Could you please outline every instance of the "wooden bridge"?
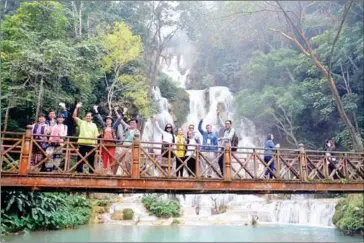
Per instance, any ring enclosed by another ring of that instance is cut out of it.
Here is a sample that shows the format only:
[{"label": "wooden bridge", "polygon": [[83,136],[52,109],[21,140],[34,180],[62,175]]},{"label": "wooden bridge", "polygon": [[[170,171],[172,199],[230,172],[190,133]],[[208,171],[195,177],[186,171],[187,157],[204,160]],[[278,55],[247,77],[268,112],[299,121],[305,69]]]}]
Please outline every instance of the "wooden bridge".
[{"label": "wooden bridge", "polygon": [[[192,151],[196,161],[194,172],[187,165],[187,161],[180,160],[181,164],[177,169],[175,161],[180,158],[174,158],[175,146],[170,146],[164,154],[167,158],[169,164],[163,168],[161,161],[161,143],[141,142],[136,138],[131,146],[118,145],[111,145],[121,152],[112,157],[118,162],[112,162],[115,173],[106,173],[100,169],[102,165],[100,150],[107,148],[102,139],[98,139],[98,143],[91,152],[96,152],[94,169],[87,161],[88,154],[84,157],[78,152],[77,137],[66,137],[62,146],[49,153],[40,146],[42,141],[34,139],[32,135],[31,126],[28,126],[25,133],[8,132],[2,133],[1,166],[1,185],[3,190],[75,191],[112,192],[162,192],[185,193],[238,193],[242,194],[259,193],[362,193],[364,189],[364,153],[342,152],[332,152],[304,150],[302,146],[299,150],[277,148],[272,160],[267,163],[264,162],[264,148],[240,148],[236,151],[232,151],[229,145],[220,148],[213,160],[209,161],[198,145]],[[43,164],[52,162],[53,153],[61,153],[61,162],[53,172],[39,172]],[[43,158],[36,166],[31,166],[32,153],[36,148],[40,151]],[[85,163],[86,173],[76,173],[76,166],[80,163]],[[224,159],[222,175],[218,166],[218,160],[222,155]],[[264,173],[267,169],[274,177],[270,179],[265,178]],[[185,170],[184,177],[176,177],[176,171]],[[210,178],[206,176],[209,168],[213,170],[214,177]],[[208,166],[200,167],[200,160],[205,160]],[[269,167],[270,162],[276,166],[273,172]],[[186,178],[188,170],[192,174]]]}]

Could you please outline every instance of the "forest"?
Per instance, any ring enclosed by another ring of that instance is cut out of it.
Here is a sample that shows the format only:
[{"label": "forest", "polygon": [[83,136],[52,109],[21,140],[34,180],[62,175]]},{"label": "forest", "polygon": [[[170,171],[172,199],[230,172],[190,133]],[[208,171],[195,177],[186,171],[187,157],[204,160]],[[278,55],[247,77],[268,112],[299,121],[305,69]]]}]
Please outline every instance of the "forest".
[{"label": "forest", "polygon": [[161,59],[168,59],[168,48],[178,45],[184,46],[182,34],[186,35],[194,47],[190,50],[188,62],[190,73],[187,78],[187,89],[203,89],[213,86],[227,86],[234,93],[235,121],[245,117],[253,121],[263,133],[273,132],[284,146],[295,147],[302,142],[309,148],[322,149],[325,140],[334,138],[337,148],[348,150],[363,150],[364,125],[363,38],[363,1],[274,1],[253,2],[245,1],[209,2],[126,1],[115,2],[101,1],[49,1],[35,2],[1,1],[1,131],[24,131],[27,124],[33,123],[38,114],[57,108],[59,102],[65,102],[69,108],[76,101],[80,101],[91,110],[92,104],[100,104],[101,113],[106,114],[115,106],[128,107],[128,118],[138,116],[142,121],[159,112],[153,102],[152,91],[158,85],[163,95],[172,103],[177,111],[175,124],[182,125],[189,111],[188,94],[161,72]]}]

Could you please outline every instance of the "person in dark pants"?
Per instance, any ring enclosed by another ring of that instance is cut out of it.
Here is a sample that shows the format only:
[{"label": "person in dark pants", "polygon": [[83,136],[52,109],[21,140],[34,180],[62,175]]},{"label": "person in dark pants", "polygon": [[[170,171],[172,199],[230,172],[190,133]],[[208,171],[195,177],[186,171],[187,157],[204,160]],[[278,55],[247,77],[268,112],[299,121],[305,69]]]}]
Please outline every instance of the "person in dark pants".
[{"label": "person in dark pants", "polygon": [[[76,123],[79,127],[79,137],[78,141],[79,147],[79,153],[84,157],[92,151],[97,144],[97,138],[99,134],[96,124],[92,122],[92,113],[90,112],[86,113],[85,120],[81,120],[81,119],[77,117],[78,111],[81,106],[82,108],[82,103],[77,103],[77,104],[72,116]],[[89,173],[93,173],[95,169],[94,164],[95,154],[95,150],[86,158],[91,167],[89,170]],[[83,170],[84,161],[83,161],[76,166],[76,171],[82,174]],[[79,161],[82,159],[79,155],[78,160]]]},{"label": "person in dark pants", "polygon": [[194,173],[197,177],[196,172],[196,155],[195,148],[196,150],[196,145],[199,145],[199,141],[196,137],[194,131],[188,131],[187,136],[186,145],[186,149],[185,158],[187,158],[187,167],[190,169],[186,171],[189,173],[187,174],[191,177]]},{"label": "person in dark pants", "polygon": [[[273,172],[275,171],[274,160],[273,158],[275,145],[273,141],[274,137],[271,133],[267,137],[267,139],[264,144],[264,162],[266,162],[268,164],[270,161],[269,167]],[[270,180],[274,176],[272,172],[268,169],[266,169],[264,175],[267,179],[267,175],[269,175]]]},{"label": "person in dark pants", "polygon": [[[328,168],[329,176],[335,169],[336,171],[337,162],[335,156],[334,158],[334,154],[330,153],[330,152],[335,150],[336,146],[335,145],[334,140],[327,140],[324,147],[324,151],[327,151],[327,153],[325,154],[328,160]],[[337,172],[333,174],[333,179],[340,179],[340,178],[337,174]]]}]

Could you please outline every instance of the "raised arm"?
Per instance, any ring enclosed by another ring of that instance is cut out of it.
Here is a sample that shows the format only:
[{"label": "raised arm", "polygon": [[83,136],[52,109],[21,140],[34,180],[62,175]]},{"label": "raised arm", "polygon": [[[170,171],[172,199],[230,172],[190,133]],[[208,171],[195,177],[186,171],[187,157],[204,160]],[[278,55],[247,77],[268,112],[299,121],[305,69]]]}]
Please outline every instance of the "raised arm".
[{"label": "raised arm", "polygon": [[122,119],[120,119],[120,122],[125,129],[129,129],[130,126]]},{"label": "raised arm", "polygon": [[154,121],[154,124],[158,131],[163,134],[165,131],[161,129],[157,120],[156,118]]},{"label": "raised arm", "polygon": [[219,113],[217,116],[218,116],[218,121],[221,128],[224,128],[225,126],[224,122],[221,117]]},{"label": "raised arm", "polygon": [[203,119],[201,119],[199,123],[198,128],[199,132],[203,135],[205,134],[205,132],[202,128]]},{"label": "raised arm", "polygon": [[96,105],[94,105],[93,108],[95,112],[96,117],[99,122],[102,126],[104,129],[106,126],[106,125],[100,114],[98,112],[98,106]]},{"label": "raised arm", "polygon": [[76,124],[80,124],[79,123],[81,119],[77,117],[77,113],[78,113],[80,107],[82,107],[82,103],[80,102],[79,101],[76,105],[76,106],[73,113],[72,118],[75,120]]},{"label": "raised arm", "polygon": [[62,113],[65,119],[67,119],[69,115],[69,113],[67,109],[66,108],[65,103],[61,102],[59,104],[63,110]]},{"label": "raised arm", "polygon": [[[123,120],[124,115],[122,114],[121,116],[118,112],[118,108],[116,107],[115,106],[114,111],[117,117],[117,120],[113,123],[112,127],[114,127],[112,128],[116,130],[119,125],[120,123],[121,125],[121,120]],[[127,124],[126,124],[127,126],[129,125]]]}]

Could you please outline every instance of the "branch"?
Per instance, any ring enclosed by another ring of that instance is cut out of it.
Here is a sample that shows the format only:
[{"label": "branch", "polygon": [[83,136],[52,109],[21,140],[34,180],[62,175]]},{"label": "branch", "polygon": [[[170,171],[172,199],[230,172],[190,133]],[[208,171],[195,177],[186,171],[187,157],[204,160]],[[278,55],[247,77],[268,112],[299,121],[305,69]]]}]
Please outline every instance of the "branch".
[{"label": "branch", "polygon": [[306,56],[310,56],[310,53],[307,51],[305,49],[298,41],[298,40],[288,35],[282,31],[270,28],[268,29],[272,31],[278,32],[283,36],[289,40],[290,40],[295,43]]},{"label": "branch", "polygon": [[338,40],[346,18],[347,14],[349,11],[352,5],[353,1],[350,1],[348,8],[345,2],[345,6],[343,15],[342,20],[341,22],[338,30],[332,45],[329,57],[328,58],[328,74],[331,78],[332,61],[332,58],[334,50],[337,40]]},{"label": "branch", "polygon": [[[312,51],[310,45],[310,44],[307,39],[304,35],[302,31],[303,30],[298,29],[298,27],[294,24],[292,20],[288,15],[286,10],[284,10],[280,3],[277,1],[275,1],[284,14],[284,15],[286,19],[294,29],[298,32],[300,36],[304,41],[308,49],[308,53],[312,53]],[[301,50],[302,45],[295,39],[294,43],[295,42],[298,45]],[[303,49],[305,50],[304,47]],[[307,51],[306,52],[307,54]]]}]

